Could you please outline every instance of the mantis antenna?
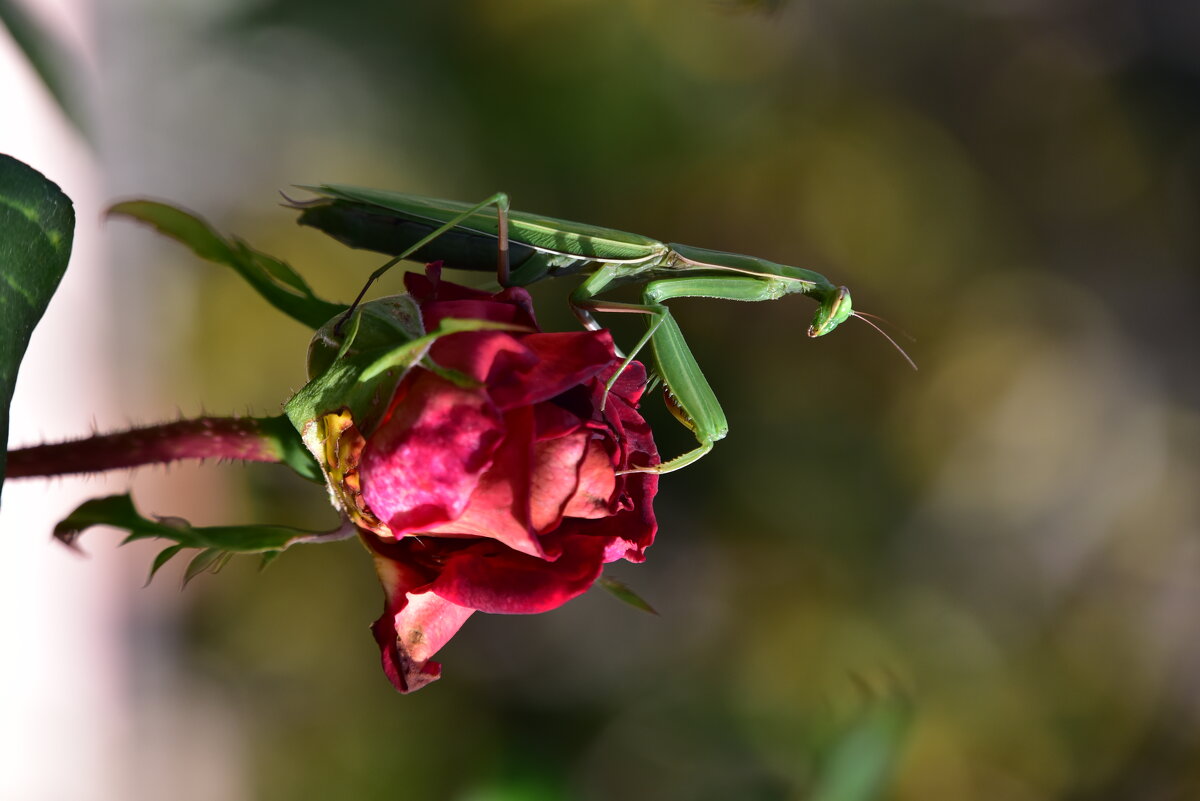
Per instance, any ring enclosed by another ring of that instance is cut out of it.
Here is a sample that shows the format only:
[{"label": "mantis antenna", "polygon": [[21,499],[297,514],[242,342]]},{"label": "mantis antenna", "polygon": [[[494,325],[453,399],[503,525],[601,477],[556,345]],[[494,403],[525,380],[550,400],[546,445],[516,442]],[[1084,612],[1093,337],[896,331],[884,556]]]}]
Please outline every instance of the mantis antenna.
[{"label": "mantis antenna", "polygon": [[867,318],[873,317],[877,319],[882,319],[877,316],[862,312],[854,311],[852,315],[872,327],[884,337],[898,351],[914,370],[919,370],[914,361],[898,343],[878,325]]}]

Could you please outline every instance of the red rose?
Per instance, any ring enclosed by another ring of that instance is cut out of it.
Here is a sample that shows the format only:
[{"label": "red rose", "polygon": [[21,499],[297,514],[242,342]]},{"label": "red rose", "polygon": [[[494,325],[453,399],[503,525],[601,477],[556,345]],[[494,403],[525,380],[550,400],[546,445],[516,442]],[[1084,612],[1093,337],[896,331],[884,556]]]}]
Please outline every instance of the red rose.
[{"label": "red rose", "polygon": [[[554,609],[590,588],[606,563],[622,558],[640,563],[657,530],[651,502],[658,486],[656,474],[625,471],[659,462],[649,426],[635,410],[647,378],[642,364],[631,362],[605,397],[605,384],[621,365],[608,332],[539,333],[528,293],[514,287],[492,295],[441,281],[435,268],[428,276],[408,274],[406,287],[421,309],[425,329],[432,332],[444,318],[478,319],[526,327],[530,331],[486,330],[450,334],[435,341],[428,355],[440,371],[414,368],[403,379],[384,418],[366,440],[358,467],[359,507],[379,524],[362,529],[386,593],[386,612],[373,626],[388,677],[402,693],[417,689],[440,676],[440,664],[429,661],[473,612],[536,613]],[[469,377],[476,385],[454,380],[451,370]]]}]

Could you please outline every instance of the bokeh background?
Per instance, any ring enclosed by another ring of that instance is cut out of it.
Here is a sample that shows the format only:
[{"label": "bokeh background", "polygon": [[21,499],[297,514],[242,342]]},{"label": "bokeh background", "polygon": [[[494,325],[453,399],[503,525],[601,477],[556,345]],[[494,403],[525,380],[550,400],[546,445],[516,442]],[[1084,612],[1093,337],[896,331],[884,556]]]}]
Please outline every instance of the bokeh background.
[{"label": "bokeh background", "polygon": [[[1188,0],[791,0],[520,0],[471,2],[47,0],[43,9],[78,56],[94,141],[85,151],[93,195],[79,210],[105,276],[84,304],[103,321],[80,336],[96,361],[65,345],[47,370],[99,369],[108,378],[103,410],[89,392],[66,396],[74,416],[106,428],[204,412],[272,414],[302,381],[306,331],[269,309],[233,276],[126,222],[98,223],[104,202],[136,195],[172,199],[294,265],[326,296],[348,300],[377,261],[297,227],[276,193],[294,183],[344,182],[468,200],[506,189],[518,208],[813,268],[852,288],[857,307],[886,316],[921,369],[914,373],[882,337],[853,320],[825,340],[803,336],[814,306],[802,297],[758,305],[677,301],[677,316],[731,420],[731,434],[706,460],[664,479],[657,506],[662,531],[645,564],[612,568],[661,612],[645,616],[597,590],[543,617],[475,616],[443,652],[444,679],[409,698],[391,691],[367,628],[382,603],[369,559],[354,542],[292,551],[261,575],[250,558],[178,591],[178,572],[139,589],[154,549],[115,549],[115,535],[90,534],[90,563],[66,555],[53,594],[70,599],[89,570],[113,571],[86,603],[106,598],[104,703],[87,707],[100,717],[8,735],[34,753],[105,754],[94,781],[60,796],[70,771],[38,766],[12,798],[435,799],[967,799],[1003,801],[1200,798],[1200,372],[1200,10]],[[271,466],[205,466],[119,477],[146,510],[207,523],[251,520],[317,526],[334,521],[322,492]],[[882,700],[901,696],[912,722],[891,744],[847,753],[843,734]],[[829,771],[855,776],[890,758],[894,768],[876,795],[838,795]],[[566,284],[535,289],[544,326],[570,330]],[[686,450],[689,438],[651,397],[646,403],[665,452]],[[21,631],[4,653],[37,654],[65,646],[52,630]],[[90,658],[68,659],[61,694],[96,678]],[[11,107],[1,112],[0,145],[27,121]],[[49,550],[42,531],[4,530]],[[33,165],[55,179],[60,164],[52,153]],[[612,320],[629,343],[637,329]]]}]

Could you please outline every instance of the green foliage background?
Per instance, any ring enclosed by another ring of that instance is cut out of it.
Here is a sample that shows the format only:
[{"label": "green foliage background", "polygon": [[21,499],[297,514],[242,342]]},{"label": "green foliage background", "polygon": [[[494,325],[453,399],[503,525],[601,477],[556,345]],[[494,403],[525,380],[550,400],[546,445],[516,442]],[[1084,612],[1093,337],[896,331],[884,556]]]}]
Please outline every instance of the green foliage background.
[{"label": "green foliage background", "polygon": [[[114,197],[147,194],[176,200],[299,268],[323,295],[348,300],[377,259],[341,250],[275,207],[276,190],[294,183],[347,182],[468,200],[506,189],[518,208],[814,268],[851,287],[857,304],[915,335],[916,374],[868,327],[853,323],[817,342],[803,336],[813,307],[801,298],[754,306],[680,301],[678,318],[730,417],[732,435],[698,465],[664,479],[658,506],[662,530],[646,565],[614,570],[662,613],[644,616],[598,592],[539,618],[474,617],[443,654],[445,679],[410,698],[392,694],[366,627],[382,603],[368,559],[353,543],[290,552],[260,578],[248,562],[189,587],[182,661],[193,684],[235,721],[251,797],[266,799],[788,799],[809,797],[825,745],[863,703],[858,684],[908,693],[916,716],[885,799],[1180,799],[1200,796],[1200,651],[1195,612],[1200,597],[1197,301],[1200,26],[1187,2],[942,2],[938,0],[794,0],[786,5],[618,0],[398,3],[267,0],[251,4],[101,3],[100,150]],[[116,263],[129,265],[112,293],[126,305],[122,366],[158,355],[161,408],[191,397],[208,410],[271,413],[303,381],[304,331],[257,301],[235,278],[130,231],[114,230]],[[238,468],[231,483],[246,487],[220,514],[318,528],[331,518],[321,496],[282,470]],[[570,329],[563,285],[536,292],[545,327]],[[688,436],[650,399],[665,451],[685,449]],[[144,333],[189,318],[197,326],[164,345]],[[129,379],[128,398],[146,408],[144,379]]]}]

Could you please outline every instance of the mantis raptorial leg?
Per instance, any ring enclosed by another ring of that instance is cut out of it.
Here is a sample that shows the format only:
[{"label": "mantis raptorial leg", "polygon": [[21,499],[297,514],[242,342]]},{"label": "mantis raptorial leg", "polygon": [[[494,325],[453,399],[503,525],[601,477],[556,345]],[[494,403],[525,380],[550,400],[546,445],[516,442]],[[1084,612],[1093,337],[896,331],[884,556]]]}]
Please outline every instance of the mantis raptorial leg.
[{"label": "mantis raptorial leg", "polygon": [[665,278],[647,283],[642,294],[643,304],[620,303],[598,300],[594,296],[605,289],[612,279],[612,272],[602,269],[582,284],[572,296],[572,307],[582,319],[595,325],[590,312],[647,314],[651,319],[646,331],[615,374],[609,380],[605,390],[610,389],[621,373],[649,342],[652,348],[654,366],[667,389],[668,406],[677,419],[692,431],[700,444],[698,448],[648,469],[654,472],[665,473],[684,467],[706,454],[728,431],[727,420],[711,386],[705,378],[670,311],[663,301],[674,298],[699,297],[746,301],[773,299],[785,294],[778,281],[746,276],[731,276],[715,278]]}]

